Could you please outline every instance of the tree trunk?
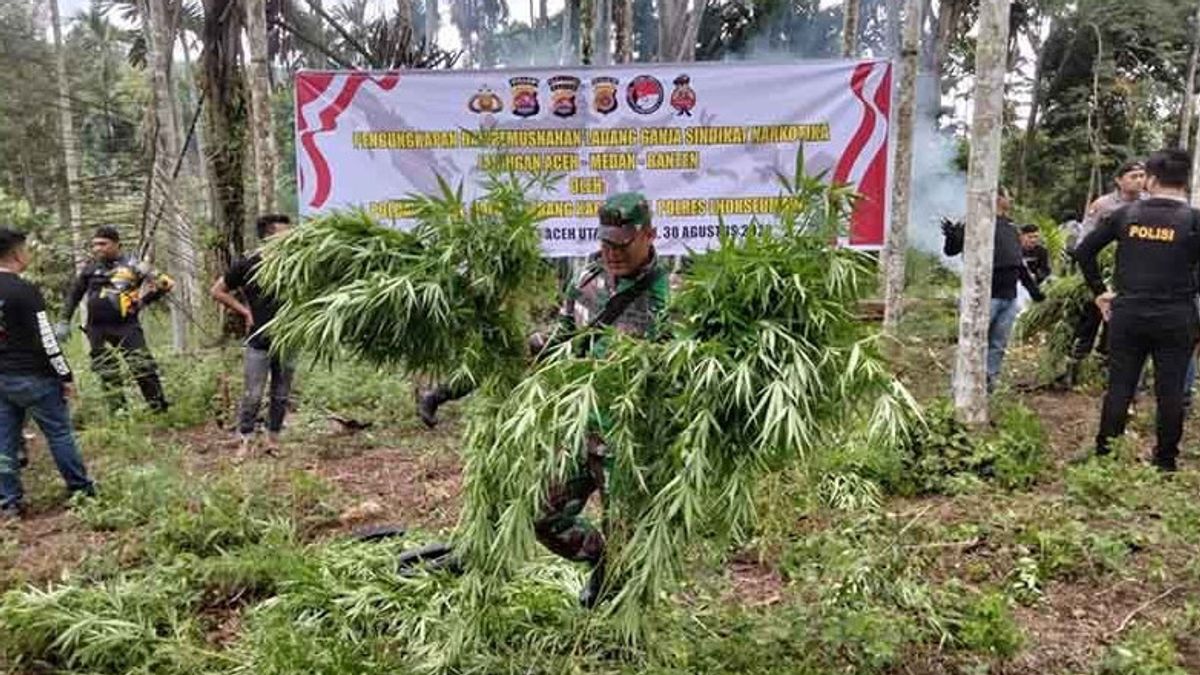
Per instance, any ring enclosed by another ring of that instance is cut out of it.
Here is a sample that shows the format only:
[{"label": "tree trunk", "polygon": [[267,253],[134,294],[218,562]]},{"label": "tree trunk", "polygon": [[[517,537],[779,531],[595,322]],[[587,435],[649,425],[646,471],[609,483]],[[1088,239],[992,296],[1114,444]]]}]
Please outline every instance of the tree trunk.
[{"label": "tree trunk", "polygon": [[[200,200],[203,204],[202,212],[206,221],[210,221],[215,210],[216,194],[208,180],[205,124],[196,124],[191,145],[186,149],[189,172],[204,189],[205,199]],[[188,42],[186,34],[180,31],[180,45],[184,57],[185,81],[189,114],[186,121],[190,124],[195,113],[199,96],[195,73],[191,57],[192,46]]]},{"label": "tree trunk", "polygon": [[437,43],[437,35],[439,31],[440,19],[438,4],[438,0],[425,0],[424,9],[425,7],[425,37],[427,45],[433,45]]},{"label": "tree trunk", "polygon": [[593,53],[592,64],[597,65],[612,65],[612,8],[611,0],[592,0],[594,9],[593,16],[594,33],[593,44]]},{"label": "tree trunk", "polygon": [[659,24],[658,46],[659,50],[657,61],[662,62],[669,62],[681,60],[679,56],[686,40],[688,13],[688,0],[659,0],[658,4]]},{"label": "tree trunk", "polygon": [[574,37],[573,25],[579,16],[581,0],[565,0],[562,15],[562,31],[560,65],[574,65],[576,61],[576,45]]},{"label": "tree trunk", "polygon": [[239,62],[241,25],[236,0],[204,0],[204,45],[202,60],[204,72],[203,87],[207,94],[206,118],[208,125],[208,140],[210,144],[209,179],[218,195],[213,221],[221,235],[215,251],[220,272],[227,270],[232,261],[244,252],[244,233],[245,209],[242,179],[245,137],[245,96]]},{"label": "tree trunk", "polygon": [[598,0],[580,0],[578,7],[579,27],[579,56],[581,65],[593,65],[593,47],[595,20],[594,6]]},{"label": "tree trunk", "polygon": [[928,71],[935,85],[928,93],[930,100],[924,104],[931,110],[940,110],[942,97],[952,90],[955,82],[943,76],[945,65],[952,43],[958,34],[963,0],[939,0],[939,9],[928,56],[929,60]]},{"label": "tree trunk", "polygon": [[1200,3],[1198,3],[1197,11],[1193,18],[1193,41],[1189,61],[1185,86],[1181,104],[1178,147],[1186,150],[1189,141],[1191,120],[1195,110],[1195,84],[1198,62],[1200,58]]},{"label": "tree trunk", "polygon": [[[397,0],[397,27],[400,37],[407,36],[411,39],[414,32],[414,24],[412,0]],[[264,0],[246,0],[248,8],[250,4],[258,3],[264,5],[264,36],[265,34],[265,4]]]},{"label": "tree trunk", "polygon": [[691,9],[687,16],[682,42],[676,51],[675,61],[680,62],[691,62],[695,60],[695,51],[698,38],[700,23],[706,7],[707,0],[692,0]]},{"label": "tree trunk", "polygon": [[538,7],[538,25],[541,29],[548,25],[548,0],[539,0]]},{"label": "tree trunk", "polygon": [[624,64],[631,63],[633,59],[633,0],[616,0],[615,10],[613,16],[615,30],[616,52],[616,59],[618,63]]},{"label": "tree trunk", "polygon": [[66,177],[65,194],[67,205],[67,220],[63,223],[64,229],[71,233],[72,262],[77,267],[83,262],[84,256],[82,227],[79,141],[75,133],[66,63],[66,50],[62,38],[58,0],[50,0],[49,4],[51,15],[52,32],[55,45],[55,61],[60,119],[60,140]]},{"label": "tree trunk", "polygon": [[[258,208],[260,213],[272,213],[276,211],[276,174],[278,163],[278,155],[273,131],[274,127],[272,118],[265,7],[265,0],[245,0],[246,26],[250,56],[250,72],[249,85],[251,96],[253,148],[254,152]],[[400,0],[402,11],[405,2]]]},{"label": "tree trunk", "polygon": [[[1036,132],[1039,119],[1043,91],[1042,80],[1044,72],[1045,58],[1045,40],[1041,39],[1040,30],[1030,39],[1035,42],[1032,46],[1036,54],[1036,58],[1031,93],[1030,111],[1026,123],[1026,128],[1021,143],[1018,165],[1017,194],[1018,198],[1023,198],[1026,194],[1028,171],[1028,158],[1030,150],[1036,139]],[[1057,22],[1052,20],[1048,36],[1054,35]]]},{"label": "tree trunk", "polygon": [[194,234],[185,215],[179,212],[175,190],[175,166],[179,156],[179,125],[171,70],[175,40],[175,18],[178,8],[172,8],[170,0],[147,0],[145,27],[148,65],[151,69],[156,143],[149,199],[151,226],[146,231],[147,241],[142,242],[143,255],[148,253],[156,236],[154,226],[163,215],[169,224],[168,266],[178,281],[171,307],[173,346],[176,352],[186,351],[189,343],[189,316],[195,313],[198,296],[197,263]]},{"label": "tree trunk", "polygon": [[896,336],[903,309],[903,296],[905,281],[905,260],[910,209],[913,157],[914,116],[916,104],[916,79],[918,67],[921,9],[920,0],[907,0],[904,19],[903,44],[900,63],[899,96],[896,112],[896,138],[891,221],[883,253],[883,268],[885,276],[885,297],[884,330],[886,335]]},{"label": "tree trunk", "polygon": [[[898,58],[901,46],[901,0],[886,0],[886,23],[885,34],[887,54],[893,58]],[[917,25],[918,43],[921,32],[921,26]]]},{"label": "tree trunk", "polygon": [[860,8],[860,0],[844,0],[843,7],[842,50],[842,57],[848,59],[857,56]]},{"label": "tree trunk", "polygon": [[1192,206],[1196,208],[1200,208],[1200,124],[1196,124],[1195,137],[1193,144],[1192,159],[1192,166],[1190,180],[1190,201]]},{"label": "tree trunk", "polygon": [[958,342],[954,380],[955,407],[961,419],[968,424],[980,425],[988,420],[988,400],[986,388],[986,354],[991,301],[990,296],[994,248],[995,206],[1000,171],[1004,92],[1009,24],[1009,0],[982,0],[979,9],[979,24],[975,58],[976,70],[967,193],[967,211]]}]

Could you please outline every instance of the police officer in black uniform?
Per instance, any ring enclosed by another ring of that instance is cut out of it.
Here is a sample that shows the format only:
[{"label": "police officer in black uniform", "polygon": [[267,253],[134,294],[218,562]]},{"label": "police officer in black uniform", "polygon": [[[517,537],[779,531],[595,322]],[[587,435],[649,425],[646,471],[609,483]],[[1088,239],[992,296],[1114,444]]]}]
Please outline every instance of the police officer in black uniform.
[{"label": "police officer in black uniform", "polygon": [[[1197,288],[1196,267],[1200,254],[1200,212],[1189,207],[1186,196],[1191,160],[1183,150],[1169,149],[1157,152],[1146,161],[1150,197],[1120,208],[1104,218],[1098,227],[1081,241],[1074,254],[1101,311],[1109,325],[1110,354],[1109,383],[1103,405],[1096,451],[1099,456],[1109,454],[1111,440],[1124,434],[1130,404],[1147,357],[1154,361],[1157,408],[1157,440],[1153,462],[1163,472],[1174,472],[1183,423],[1184,380],[1188,362],[1200,332],[1196,302]],[[1114,240],[1117,244],[1113,292],[1106,290],[1097,262],[1097,253]]]}]

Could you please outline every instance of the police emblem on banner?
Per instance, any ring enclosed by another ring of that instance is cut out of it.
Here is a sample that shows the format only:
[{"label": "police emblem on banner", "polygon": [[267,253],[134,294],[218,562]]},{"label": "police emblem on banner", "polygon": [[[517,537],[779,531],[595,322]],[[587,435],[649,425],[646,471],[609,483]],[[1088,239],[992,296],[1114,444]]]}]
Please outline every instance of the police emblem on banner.
[{"label": "police emblem on banner", "polygon": [[617,94],[618,78],[602,76],[591,79],[593,94],[593,108],[598,113],[607,115],[616,110],[618,103]]},{"label": "police emblem on banner", "polygon": [[540,106],[537,98],[539,79],[534,77],[520,76],[511,78],[509,82],[512,93],[512,114],[519,117],[529,117],[539,114]]},{"label": "police emblem on banner", "polygon": [[570,117],[575,115],[577,111],[577,96],[581,81],[578,77],[562,75],[549,78],[548,82],[551,92],[551,109],[553,114],[560,117]]},{"label": "police emblem on banner", "polygon": [[658,110],[664,101],[665,95],[663,85],[655,78],[648,75],[640,75],[633,79],[627,87],[626,98],[630,108],[640,114],[651,114]]},{"label": "police emblem on banner", "polygon": [[468,109],[472,112],[478,114],[486,114],[500,112],[503,108],[502,101],[488,86],[484,85],[468,101]]},{"label": "police emblem on banner", "polygon": [[677,116],[691,116],[691,110],[696,106],[696,95],[690,84],[690,77],[686,74],[680,74],[673,82],[675,88],[670,98],[670,104],[677,112]]}]

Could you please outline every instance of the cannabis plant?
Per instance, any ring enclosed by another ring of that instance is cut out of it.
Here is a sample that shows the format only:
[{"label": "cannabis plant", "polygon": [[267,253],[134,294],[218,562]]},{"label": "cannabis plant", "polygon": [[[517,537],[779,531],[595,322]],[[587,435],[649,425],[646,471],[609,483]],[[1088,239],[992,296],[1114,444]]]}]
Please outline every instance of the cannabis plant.
[{"label": "cannabis plant", "polygon": [[861,429],[878,448],[903,441],[916,405],[885,368],[873,331],[855,318],[858,302],[874,287],[874,268],[868,256],[833,244],[849,213],[850,193],[800,174],[785,182],[785,199],[774,226],[752,228],[743,239],[724,238],[713,251],[696,256],[670,305],[669,339],[652,343],[614,332],[576,338],[604,340],[603,357],[583,356],[573,344],[564,344],[502,396],[489,397],[479,408],[466,445],[464,512],[457,535],[475,578],[466,580],[466,589],[482,598],[494,582],[510,575],[536,549],[533,524],[545,502],[548,485],[566,480],[582,457],[590,434],[602,436],[612,459],[605,497],[609,570],[615,597],[609,606],[627,639],[642,637],[641,609],[672,589],[679,580],[689,547],[702,538],[735,541],[753,527],[756,482],[774,469],[806,461]]},{"label": "cannabis plant", "polygon": [[[1054,374],[1061,372],[1072,351],[1077,326],[1092,304],[1093,296],[1080,274],[1075,272],[1051,280],[1044,288],[1045,300],[1030,307],[1021,314],[1015,327],[1015,338],[1020,341],[1029,341],[1044,335],[1044,344],[1039,360],[1039,367],[1043,373]],[[1106,278],[1110,278],[1115,262],[1114,248],[1103,251],[1099,259],[1102,272]]]},{"label": "cannabis plant", "polygon": [[439,194],[411,196],[403,204],[417,223],[410,231],[382,226],[364,212],[333,213],[308,222],[267,246],[258,280],[283,303],[270,327],[274,345],[283,352],[305,353],[328,363],[348,354],[373,363],[444,376],[452,374],[473,382],[492,374],[521,372],[531,309],[551,296],[551,273],[540,255],[537,204],[527,198],[546,178],[492,174],[485,179],[483,199],[465,202],[461,184],[456,189],[439,179]]},{"label": "cannabis plant", "polygon": [[[466,377],[480,386],[473,400],[465,445],[464,506],[454,540],[469,572],[459,585],[455,646],[466,648],[500,628],[487,625],[509,582],[537,550],[533,524],[541,514],[549,486],[571,475],[592,436],[602,437],[612,461],[605,498],[609,577],[616,597],[607,606],[623,636],[632,641],[645,637],[644,608],[675,588],[691,545],[701,540],[736,542],[755,526],[755,486],[769,472],[801,464],[850,440],[881,449],[902,442],[917,407],[879,357],[874,332],[856,319],[857,304],[874,286],[874,266],[868,255],[837,246],[854,200],[852,191],[804,174],[801,155],[794,176],[780,177],[784,189],[775,221],[769,227],[754,223],[743,238],[725,237],[713,251],[695,256],[670,307],[662,340],[647,341],[612,331],[575,335],[532,362],[523,355],[530,311],[543,296],[547,267],[538,259],[537,206],[525,197],[542,179],[488,176],[484,203],[466,204],[461,192],[443,183],[439,195],[407,200],[419,224],[408,233],[383,228],[361,213],[329,216],[307,224],[269,248],[261,280],[285,302],[271,329],[279,349],[309,351],[328,361],[346,352],[376,363]],[[604,350],[580,349],[598,341]]]}]

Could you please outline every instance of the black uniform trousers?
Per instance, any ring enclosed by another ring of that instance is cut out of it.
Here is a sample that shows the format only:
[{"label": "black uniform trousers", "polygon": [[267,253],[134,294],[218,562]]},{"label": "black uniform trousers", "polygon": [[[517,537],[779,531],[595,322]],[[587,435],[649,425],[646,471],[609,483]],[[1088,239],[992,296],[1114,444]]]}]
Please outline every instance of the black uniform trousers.
[{"label": "black uniform trousers", "polygon": [[1155,464],[1165,469],[1174,469],[1184,420],[1184,385],[1188,364],[1200,332],[1200,324],[1195,303],[1189,300],[1151,302],[1128,299],[1123,303],[1119,298],[1114,304],[1109,330],[1109,385],[1104,400],[1097,443],[1097,453],[1106,454],[1110,451],[1110,441],[1124,433],[1128,416],[1128,408],[1134,396],[1142,370],[1148,357],[1153,360],[1155,372],[1155,391],[1157,406],[1157,441],[1154,457]]},{"label": "black uniform trousers", "polygon": [[118,410],[125,406],[120,359],[124,359],[137,383],[148,405],[155,410],[166,410],[167,403],[154,359],[149,350],[140,323],[130,322],[114,324],[91,324],[85,328],[89,339],[92,368],[100,379],[110,410]]},{"label": "black uniform trousers", "polygon": [[[1094,303],[1089,302],[1084,309],[1076,325],[1071,356],[1074,360],[1080,361],[1088,357],[1094,349],[1102,356],[1107,356],[1109,348],[1108,343],[1108,332],[1099,309]],[[1097,346],[1097,334],[1099,334],[1099,343]]]}]

